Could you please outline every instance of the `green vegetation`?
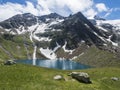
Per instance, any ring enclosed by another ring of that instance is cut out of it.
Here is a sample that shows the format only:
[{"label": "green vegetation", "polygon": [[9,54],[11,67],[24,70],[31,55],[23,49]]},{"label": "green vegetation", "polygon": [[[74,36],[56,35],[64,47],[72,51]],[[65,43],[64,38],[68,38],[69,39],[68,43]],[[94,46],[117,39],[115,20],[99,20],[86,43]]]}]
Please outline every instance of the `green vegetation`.
[{"label": "green vegetation", "polygon": [[116,67],[120,67],[120,58],[118,58],[116,54],[106,51],[102,50],[99,49],[94,46],[85,51],[83,55],[79,56],[76,60],[77,61],[84,64],[93,66],[98,67],[109,67],[113,66]]},{"label": "green vegetation", "polygon": [[[28,38],[23,35],[13,36],[11,36],[8,34],[3,35],[5,34],[1,35],[0,36],[0,59],[4,60],[13,59],[24,59],[28,58],[28,57],[27,53],[29,54],[29,56],[31,56],[33,52],[33,48],[32,44]],[[27,48],[29,52],[27,52],[27,51],[26,48]]]},{"label": "green vegetation", "polygon": [[[119,81],[115,81],[111,80],[111,77],[116,77],[120,78],[120,68],[99,68],[83,70],[76,70],[79,71],[86,72],[90,75],[92,82],[92,84],[88,84],[80,83],[77,81],[72,80],[70,76],[67,75],[71,72],[73,71],[66,71],[58,70],[43,68],[35,66],[26,65],[20,64],[15,64],[10,66],[0,65],[0,90],[119,90],[120,86],[120,79]],[[67,81],[62,80],[60,81],[53,80],[53,77],[58,74],[61,75],[63,75],[66,80],[67,78]]]}]

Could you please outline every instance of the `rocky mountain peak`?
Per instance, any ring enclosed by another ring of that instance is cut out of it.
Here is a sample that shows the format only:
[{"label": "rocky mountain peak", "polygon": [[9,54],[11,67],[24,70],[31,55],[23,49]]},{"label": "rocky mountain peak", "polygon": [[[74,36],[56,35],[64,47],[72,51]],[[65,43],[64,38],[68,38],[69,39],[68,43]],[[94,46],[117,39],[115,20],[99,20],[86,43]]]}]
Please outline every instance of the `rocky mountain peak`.
[{"label": "rocky mountain peak", "polygon": [[19,28],[21,26],[30,26],[34,24],[36,24],[37,21],[36,16],[33,15],[29,13],[24,13],[26,14],[18,14],[2,22],[0,22],[0,26],[2,26],[4,28],[8,29],[15,28]]},{"label": "rocky mountain peak", "polygon": [[40,18],[38,19],[44,22],[47,20],[45,19],[52,20],[58,19],[62,19],[66,18],[62,16],[57,14],[58,13],[52,13],[50,14],[37,17]]},{"label": "rocky mountain peak", "polygon": [[21,15],[28,17],[26,16],[30,17],[34,17],[36,16],[30,13],[25,13]]}]

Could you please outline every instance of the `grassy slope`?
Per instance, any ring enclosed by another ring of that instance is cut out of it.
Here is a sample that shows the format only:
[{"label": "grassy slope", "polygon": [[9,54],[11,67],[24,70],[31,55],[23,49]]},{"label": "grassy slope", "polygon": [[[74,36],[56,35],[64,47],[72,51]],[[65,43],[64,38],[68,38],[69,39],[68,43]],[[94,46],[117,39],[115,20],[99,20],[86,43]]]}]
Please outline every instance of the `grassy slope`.
[{"label": "grassy slope", "polygon": [[[24,34],[26,35],[21,35],[15,36],[12,38],[10,40],[9,36],[8,39],[4,38],[4,36],[0,34],[0,45],[1,47],[2,45],[2,49],[0,46],[0,61],[2,60],[15,59],[27,59],[29,56],[29,59],[32,59],[33,52],[34,50],[32,49],[34,49],[33,45],[28,36],[30,35]],[[41,51],[37,50],[37,58],[46,58],[39,52]],[[27,50],[26,49],[25,47],[27,47]],[[8,53],[5,52],[6,50],[7,52]],[[4,51],[3,49],[4,47]],[[26,54],[28,53],[28,55]],[[28,52],[27,51],[28,50]]]},{"label": "grassy slope", "polygon": [[[79,83],[78,81],[74,81],[68,76],[67,75],[72,71],[67,71],[57,70],[42,68],[33,66],[18,64],[10,66],[8,66],[0,65],[0,90],[119,90],[120,86],[120,81],[113,81],[109,78],[116,76],[114,77],[120,77],[120,68],[100,68],[84,70],[79,70],[77,71],[82,71],[87,72],[90,76],[93,83],[94,84],[89,84]],[[58,74],[63,75],[69,81],[63,81],[65,80],[59,81],[57,81],[53,80],[53,76],[57,75]]]},{"label": "grassy slope", "polygon": [[78,57],[76,60],[77,61],[82,63],[85,64],[97,67],[112,67],[110,66],[120,67],[120,58],[119,58],[114,54],[110,52],[102,50],[99,49],[93,46],[94,47],[92,47],[85,51],[83,55]]},{"label": "grassy slope", "polygon": [[[26,59],[27,57],[27,52],[23,43],[23,36],[17,36],[16,38],[16,36],[11,40],[4,39],[1,35],[0,38],[0,45],[3,47],[1,48],[0,49],[0,59],[4,60],[13,59]],[[29,44],[28,46],[29,54],[31,55],[33,52],[33,48],[32,44],[29,40],[25,41]],[[8,53],[7,53],[4,51],[5,49]],[[2,48],[4,48],[4,50],[3,49]]]}]

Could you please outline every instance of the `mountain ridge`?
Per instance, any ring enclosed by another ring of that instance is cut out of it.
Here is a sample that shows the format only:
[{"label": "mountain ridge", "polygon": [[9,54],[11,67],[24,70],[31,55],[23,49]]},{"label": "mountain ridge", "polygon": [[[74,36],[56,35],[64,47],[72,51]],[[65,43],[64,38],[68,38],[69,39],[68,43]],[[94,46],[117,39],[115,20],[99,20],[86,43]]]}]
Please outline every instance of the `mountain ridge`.
[{"label": "mountain ridge", "polygon": [[[114,53],[119,53],[119,42],[117,41],[116,34],[113,30],[114,25],[108,24],[101,24],[98,22],[106,22],[103,20],[98,20],[100,21],[95,20],[96,24],[94,24],[89,20],[80,12],[77,13],[68,17],[63,17],[55,13],[53,13],[49,15],[39,16],[35,16],[29,13],[24,14],[20,15],[21,14],[12,17],[2,22],[0,22],[1,30],[1,34],[5,34],[7,31],[7,34],[11,34],[17,36],[21,35],[25,35],[29,40],[32,44],[34,51],[38,50],[37,51],[36,55],[34,57],[37,59],[39,59],[42,54],[45,58],[51,59],[64,58],[73,59],[78,56],[79,56],[87,50],[93,46],[94,46],[102,50],[106,50],[111,52]],[[113,27],[111,28],[110,29],[110,25]],[[32,53],[35,54],[35,52]],[[62,51],[63,53],[63,54],[61,53]]]}]

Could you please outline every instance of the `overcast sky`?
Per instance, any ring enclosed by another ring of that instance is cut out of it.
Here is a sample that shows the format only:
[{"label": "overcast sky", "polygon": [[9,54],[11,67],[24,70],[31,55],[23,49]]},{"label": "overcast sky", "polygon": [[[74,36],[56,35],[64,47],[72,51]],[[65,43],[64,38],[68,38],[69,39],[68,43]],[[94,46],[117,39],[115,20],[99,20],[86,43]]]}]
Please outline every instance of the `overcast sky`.
[{"label": "overcast sky", "polygon": [[104,18],[109,19],[120,19],[120,0],[0,0],[0,21],[2,21],[11,17],[17,14],[27,13],[31,13],[38,16],[47,14],[52,13],[57,13],[63,16],[68,16],[68,15],[76,13],[80,11],[88,18],[93,18],[94,15],[98,15]]}]

